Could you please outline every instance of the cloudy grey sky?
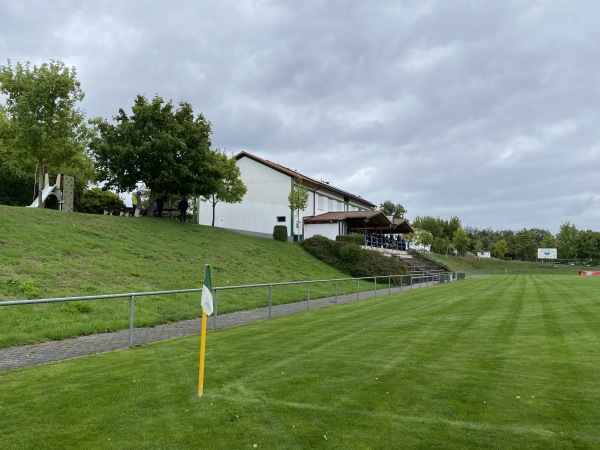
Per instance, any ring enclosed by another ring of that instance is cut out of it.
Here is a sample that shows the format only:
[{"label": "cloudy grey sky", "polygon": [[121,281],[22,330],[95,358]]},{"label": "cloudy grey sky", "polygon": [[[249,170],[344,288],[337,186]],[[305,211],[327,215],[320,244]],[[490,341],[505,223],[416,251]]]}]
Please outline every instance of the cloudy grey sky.
[{"label": "cloudy grey sky", "polygon": [[498,229],[546,228],[555,233],[565,220],[582,229],[600,230],[600,5],[597,0],[319,0],[288,1],[248,0],[92,1],[0,0],[0,63],[30,61],[36,65],[56,58],[76,68],[86,97],[82,105],[89,117],[112,117],[121,107],[129,111],[136,93],[189,102],[213,124],[213,145],[233,153],[244,150],[352,192],[378,205],[388,199],[405,206],[409,221],[418,216],[459,217],[464,226]]}]

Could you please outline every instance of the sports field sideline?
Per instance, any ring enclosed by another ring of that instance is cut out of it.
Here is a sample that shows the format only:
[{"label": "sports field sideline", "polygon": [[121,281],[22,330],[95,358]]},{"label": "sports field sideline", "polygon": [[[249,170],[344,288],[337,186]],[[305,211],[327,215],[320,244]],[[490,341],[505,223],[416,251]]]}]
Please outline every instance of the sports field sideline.
[{"label": "sports field sideline", "polygon": [[0,373],[0,448],[423,448],[597,448],[600,444],[600,395],[596,386],[600,366],[599,277],[525,275],[497,276],[463,281],[280,318],[212,332],[208,334],[204,397],[197,398],[198,337],[191,337],[47,365]]}]

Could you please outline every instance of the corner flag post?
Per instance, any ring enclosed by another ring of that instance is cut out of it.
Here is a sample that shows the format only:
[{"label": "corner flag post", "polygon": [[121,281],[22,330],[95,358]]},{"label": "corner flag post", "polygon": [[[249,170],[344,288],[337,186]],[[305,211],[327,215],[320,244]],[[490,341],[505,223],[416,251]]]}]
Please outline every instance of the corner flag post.
[{"label": "corner flag post", "polygon": [[212,287],[210,265],[206,264],[201,298],[202,314],[201,334],[200,341],[199,375],[198,388],[198,395],[200,398],[203,394],[204,372],[205,349],[206,339],[207,317],[213,313],[213,304]]}]

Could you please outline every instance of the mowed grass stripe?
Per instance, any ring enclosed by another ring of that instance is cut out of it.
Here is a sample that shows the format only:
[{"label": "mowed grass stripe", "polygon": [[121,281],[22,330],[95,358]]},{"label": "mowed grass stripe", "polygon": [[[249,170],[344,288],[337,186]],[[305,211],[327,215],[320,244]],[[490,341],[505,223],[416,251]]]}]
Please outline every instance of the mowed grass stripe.
[{"label": "mowed grass stripe", "polygon": [[[595,309],[595,300],[588,293],[599,288],[599,281],[580,277],[494,276],[393,295],[209,333],[207,347],[205,398],[196,398],[198,343],[197,337],[0,374],[1,447],[88,448],[253,448],[342,448],[436,447],[441,448],[592,448],[599,445],[596,377],[600,364],[597,335],[582,311]],[[35,423],[36,433],[28,432],[23,423]]]}]

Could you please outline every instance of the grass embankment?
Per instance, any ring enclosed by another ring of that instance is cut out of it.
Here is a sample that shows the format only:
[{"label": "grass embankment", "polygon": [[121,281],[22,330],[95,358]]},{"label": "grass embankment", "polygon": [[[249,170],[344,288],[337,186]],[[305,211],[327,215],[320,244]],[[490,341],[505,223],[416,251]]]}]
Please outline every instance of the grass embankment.
[{"label": "grass embankment", "polygon": [[[66,213],[56,211],[0,206],[0,300],[78,296],[180,289],[201,287],[205,263],[211,264],[213,286],[223,286],[347,277],[348,276],[315,259],[295,244],[248,236],[216,228],[154,218],[138,218]],[[0,347],[125,328],[128,324],[128,302],[123,299],[11,307],[1,308],[0,331]],[[136,302],[135,315],[136,326],[148,326],[197,316],[199,312],[199,294],[177,295],[141,298]],[[252,291],[230,291],[219,297],[219,313],[267,306],[268,293]],[[289,302],[306,298],[306,285],[274,289],[273,304]],[[311,297],[334,295],[334,286],[317,284],[311,287]],[[354,291],[353,283],[339,286],[340,294]]]},{"label": "grass embankment", "polygon": [[493,258],[481,258],[473,256],[449,256],[437,254],[423,254],[424,257],[440,263],[450,268],[456,272],[484,272],[492,274],[523,274],[527,273],[556,274],[577,274],[581,270],[597,270],[599,269],[583,266],[575,266],[560,264],[504,260]]},{"label": "grass embankment", "polygon": [[64,362],[0,373],[1,448],[212,448],[299,448],[371,449],[404,448],[525,448],[532,449],[599,448],[597,374],[600,370],[600,316],[596,294],[600,281],[597,277],[533,276],[491,276],[437,286],[209,333],[207,339],[206,374],[203,398],[197,398],[198,338],[192,337]]}]

